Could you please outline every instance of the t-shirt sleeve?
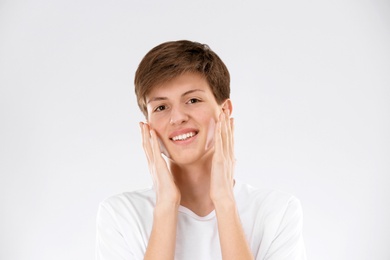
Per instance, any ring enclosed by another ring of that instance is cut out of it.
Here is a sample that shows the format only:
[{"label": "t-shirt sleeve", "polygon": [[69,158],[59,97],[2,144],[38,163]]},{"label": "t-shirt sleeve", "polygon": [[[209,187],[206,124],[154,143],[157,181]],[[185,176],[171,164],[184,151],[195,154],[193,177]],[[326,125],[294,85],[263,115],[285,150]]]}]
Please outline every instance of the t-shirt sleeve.
[{"label": "t-shirt sleeve", "polygon": [[97,216],[96,227],[97,225],[96,242],[96,260],[130,260],[135,259],[133,255],[128,247],[124,238],[116,221],[113,213],[107,205],[106,206],[104,202],[100,204]]},{"label": "t-shirt sleeve", "polygon": [[301,205],[298,199],[292,197],[287,204],[281,218],[279,226],[275,235],[271,243],[264,259],[269,260],[306,260],[306,253],[302,233],[302,210]]}]

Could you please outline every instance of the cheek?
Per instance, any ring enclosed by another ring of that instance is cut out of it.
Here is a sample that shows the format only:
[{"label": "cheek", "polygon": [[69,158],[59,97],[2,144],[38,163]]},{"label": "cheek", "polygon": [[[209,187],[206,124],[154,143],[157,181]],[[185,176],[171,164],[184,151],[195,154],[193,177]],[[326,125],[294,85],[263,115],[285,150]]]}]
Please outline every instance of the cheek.
[{"label": "cheek", "polygon": [[153,129],[156,133],[158,138],[159,138],[160,140],[163,135],[164,131],[162,127],[162,124],[159,123],[155,121],[149,121],[148,123],[151,129]]},{"label": "cheek", "polygon": [[217,107],[207,107],[199,111],[197,111],[198,118],[204,123],[209,124],[211,118],[212,119],[215,121],[218,121],[219,116],[222,111]]},{"label": "cheek", "polygon": [[166,119],[165,119],[163,115],[151,115],[153,116],[149,116],[149,118],[148,123],[150,127],[156,131],[158,135],[161,135],[163,132],[164,127]]},{"label": "cheek", "polygon": [[149,123],[151,129],[153,129],[156,133],[159,138],[161,138],[162,134],[163,134],[163,130],[159,124],[157,124]]},{"label": "cheek", "polygon": [[218,111],[212,111],[208,110],[198,114],[202,115],[199,119],[202,123],[202,125],[206,127],[207,132],[206,137],[206,150],[212,146],[214,137],[216,123],[218,120],[219,114],[218,116]]}]

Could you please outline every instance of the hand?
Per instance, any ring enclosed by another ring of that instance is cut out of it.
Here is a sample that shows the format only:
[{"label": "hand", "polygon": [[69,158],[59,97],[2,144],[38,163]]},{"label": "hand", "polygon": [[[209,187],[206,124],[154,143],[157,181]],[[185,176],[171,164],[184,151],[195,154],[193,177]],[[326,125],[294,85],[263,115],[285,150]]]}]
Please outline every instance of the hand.
[{"label": "hand", "polygon": [[229,118],[230,110],[226,110],[220,114],[219,119],[216,125],[214,136],[214,144],[215,148],[212,163],[211,173],[210,196],[214,204],[226,201],[234,202],[234,195],[233,191],[234,179],[233,180],[235,162],[234,151],[234,140],[233,135],[234,129],[233,118]]},{"label": "hand", "polygon": [[142,140],[143,148],[145,152],[147,159],[150,172],[153,180],[153,184],[156,192],[156,205],[165,203],[172,204],[176,206],[180,204],[181,195],[179,190],[174,182],[174,178],[169,170],[166,162],[162,156],[161,153],[157,136],[156,132],[147,124],[141,122],[140,124],[142,135]]}]

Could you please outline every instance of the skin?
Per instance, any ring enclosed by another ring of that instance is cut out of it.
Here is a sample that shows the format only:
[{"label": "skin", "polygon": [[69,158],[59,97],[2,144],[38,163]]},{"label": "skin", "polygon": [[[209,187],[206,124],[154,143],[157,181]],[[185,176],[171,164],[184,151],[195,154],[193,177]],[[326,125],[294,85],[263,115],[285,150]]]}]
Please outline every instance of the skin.
[{"label": "skin", "polygon": [[[230,116],[232,109],[232,104],[229,98],[221,104],[217,103],[206,80],[197,74],[184,74],[163,85],[155,87],[146,98],[148,114],[148,123],[140,123],[144,150],[146,155],[156,194],[156,206],[154,212],[153,227],[144,259],[174,259],[175,251],[177,217],[179,205],[185,206],[200,216],[205,216],[215,209],[217,218],[221,249],[223,259],[253,259],[241,225],[233,193],[234,179],[234,167],[235,159],[234,155],[233,120]],[[171,138],[191,131],[196,135],[184,141],[175,141]],[[170,158],[164,158],[161,153],[159,139],[168,153]],[[212,145],[210,145],[209,128],[215,126]]]}]

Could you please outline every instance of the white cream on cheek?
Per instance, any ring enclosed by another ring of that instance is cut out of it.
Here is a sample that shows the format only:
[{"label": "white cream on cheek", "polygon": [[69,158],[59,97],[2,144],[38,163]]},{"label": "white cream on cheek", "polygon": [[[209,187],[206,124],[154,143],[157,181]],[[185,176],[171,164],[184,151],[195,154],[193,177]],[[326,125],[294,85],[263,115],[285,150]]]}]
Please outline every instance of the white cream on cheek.
[{"label": "white cream on cheek", "polygon": [[205,150],[207,150],[213,146],[214,144],[214,136],[216,123],[214,119],[212,118],[211,117],[209,124],[208,131],[207,135],[206,142]]},{"label": "white cream on cheek", "polygon": [[160,138],[158,138],[159,145],[161,153],[162,153],[168,158],[170,158],[170,154],[169,154],[167,149],[166,148],[166,147]]}]

